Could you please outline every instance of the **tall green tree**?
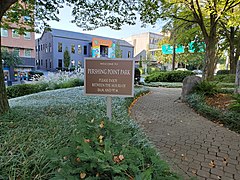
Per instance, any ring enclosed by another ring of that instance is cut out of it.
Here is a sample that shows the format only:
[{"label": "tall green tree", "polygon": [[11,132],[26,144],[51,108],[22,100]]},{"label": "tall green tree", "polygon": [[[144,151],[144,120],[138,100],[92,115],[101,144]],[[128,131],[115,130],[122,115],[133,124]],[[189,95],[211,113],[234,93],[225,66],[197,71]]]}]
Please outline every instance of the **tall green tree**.
[{"label": "tall green tree", "polygon": [[120,43],[118,40],[116,43],[115,54],[116,58],[122,58],[122,51],[120,47]]},{"label": "tall green tree", "polygon": [[[42,28],[47,26],[47,20],[59,20],[57,17],[58,9],[62,7],[63,0],[43,0],[39,1],[31,0],[0,0],[0,27],[8,29],[9,28],[13,28],[17,30],[21,35],[26,31],[32,31],[36,30],[37,31]],[[4,83],[4,79],[2,59],[3,59],[2,55],[1,40],[0,43],[0,114],[6,113],[9,109],[9,105],[7,97],[6,88]],[[35,20],[37,20],[39,24],[38,25],[39,29],[35,29]],[[28,19],[26,20],[22,17],[27,17]]]},{"label": "tall green tree", "polygon": [[2,53],[2,58],[4,65],[9,66],[13,66],[18,65],[23,63],[20,57],[13,52],[8,52],[7,50],[3,50],[2,48],[1,53],[2,51],[1,55]]},{"label": "tall green tree", "polygon": [[68,48],[66,46],[64,53],[64,66],[65,68],[69,68],[71,58],[70,55]]},{"label": "tall green tree", "polygon": [[194,0],[174,0],[164,1],[166,0],[156,1],[142,0],[141,17],[144,22],[148,22],[153,24],[157,22],[160,18],[163,19],[176,19],[180,21],[188,22],[190,23],[197,24],[201,30],[202,35],[206,44],[205,68],[204,69],[206,79],[212,79],[214,75],[214,70],[218,59],[217,56],[218,41],[217,30],[219,23],[220,19],[221,19],[235,8],[239,8],[240,0],[229,0],[225,1],[219,0],[210,0],[206,1],[198,0],[192,1]]},{"label": "tall green tree", "polygon": [[231,13],[226,14],[225,17],[220,20],[220,25],[222,29],[220,32],[223,37],[223,38],[225,41],[225,49],[227,49],[229,53],[230,67],[230,72],[231,74],[235,74],[236,72],[237,62],[239,58],[240,54],[240,12],[240,8],[233,8]]}]

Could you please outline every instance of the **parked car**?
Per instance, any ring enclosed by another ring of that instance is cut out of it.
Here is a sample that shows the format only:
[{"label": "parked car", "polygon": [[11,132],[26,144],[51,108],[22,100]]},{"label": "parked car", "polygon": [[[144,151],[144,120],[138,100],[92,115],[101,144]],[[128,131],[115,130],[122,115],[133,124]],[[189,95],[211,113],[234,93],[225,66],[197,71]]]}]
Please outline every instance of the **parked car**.
[{"label": "parked car", "polygon": [[202,74],[202,70],[194,70],[191,72],[194,72],[196,74]]},{"label": "parked car", "polygon": [[184,68],[177,68],[176,71],[188,71],[188,69]]}]

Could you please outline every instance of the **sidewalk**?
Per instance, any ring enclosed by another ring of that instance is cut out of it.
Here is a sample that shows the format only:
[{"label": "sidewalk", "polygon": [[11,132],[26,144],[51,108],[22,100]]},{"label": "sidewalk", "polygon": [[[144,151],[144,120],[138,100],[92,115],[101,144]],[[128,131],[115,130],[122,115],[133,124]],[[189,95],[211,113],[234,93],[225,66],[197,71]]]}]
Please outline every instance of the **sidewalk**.
[{"label": "sidewalk", "polygon": [[178,101],[181,93],[181,89],[171,88],[151,88],[152,93],[141,98],[138,101],[134,106],[131,114],[138,124],[140,124],[150,140],[158,149],[162,159],[168,162],[172,170],[178,173],[184,177],[184,179],[190,179],[190,177],[195,177],[200,180],[240,180],[240,135],[216,124],[204,118],[197,114],[185,104]]}]

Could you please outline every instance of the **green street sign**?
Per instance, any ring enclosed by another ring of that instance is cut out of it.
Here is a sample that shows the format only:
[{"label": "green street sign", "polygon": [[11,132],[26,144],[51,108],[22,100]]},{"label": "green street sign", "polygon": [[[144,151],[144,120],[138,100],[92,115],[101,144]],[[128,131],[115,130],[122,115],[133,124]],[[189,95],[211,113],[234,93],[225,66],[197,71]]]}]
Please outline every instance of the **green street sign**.
[{"label": "green street sign", "polygon": [[162,44],[162,54],[173,54],[173,46],[172,46],[168,44],[164,44],[163,46]]},{"label": "green street sign", "polygon": [[177,45],[175,49],[176,51],[176,53],[184,53],[184,46],[182,45]]},{"label": "green street sign", "polygon": [[[172,46],[168,44],[164,44],[163,46],[162,44],[162,53],[165,54],[173,54],[173,46]],[[175,48],[175,52],[178,53],[184,53],[184,47],[181,45],[177,45]]]},{"label": "green street sign", "polygon": [[197,43],[193,41],[191,41],[188,45],[188,50],[190,53],[194,53],[197,48],[197,52],[205,52],[206,44],[203,42],[199,42]]}]

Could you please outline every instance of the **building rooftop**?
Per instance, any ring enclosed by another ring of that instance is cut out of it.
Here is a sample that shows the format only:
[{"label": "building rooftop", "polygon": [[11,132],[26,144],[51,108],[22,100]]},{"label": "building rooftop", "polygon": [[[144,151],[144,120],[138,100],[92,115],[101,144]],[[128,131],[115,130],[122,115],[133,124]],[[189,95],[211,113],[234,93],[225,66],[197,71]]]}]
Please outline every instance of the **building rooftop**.
[{"label": "building rooftop", "polygon": [[61,37],[77,39],[81,40],[85,40],[91,42],[92,40],[92,38],[99,38],[111,40],[115,42],[120,42],[118,43],[122,46],[133,47],[131,44],[124,40],[112,38],[107,37],[103,36],[92,35],[90,34],[82,33],[78,32],[70,31],[65,30],[57,29],[52,28],[51,34],[56,37]]}]

